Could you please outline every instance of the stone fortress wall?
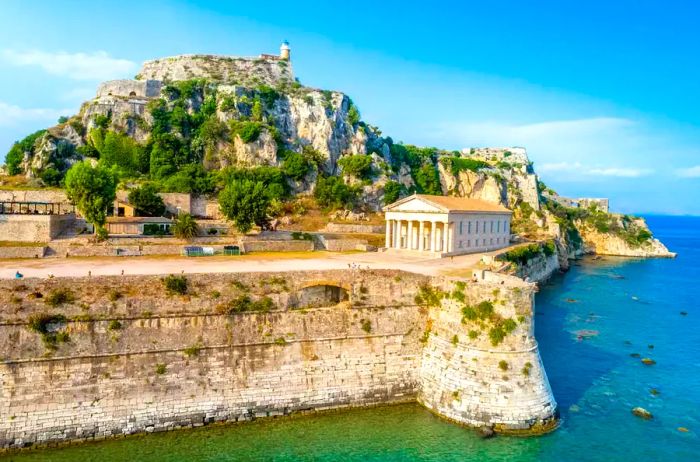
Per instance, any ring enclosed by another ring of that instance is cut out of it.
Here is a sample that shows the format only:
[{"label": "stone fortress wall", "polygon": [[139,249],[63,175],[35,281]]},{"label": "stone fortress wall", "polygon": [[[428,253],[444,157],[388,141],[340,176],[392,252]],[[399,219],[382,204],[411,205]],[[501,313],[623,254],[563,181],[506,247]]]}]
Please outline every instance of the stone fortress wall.
[{"label": "stone fortress wall", "polygon": [[207,55],[180,55],[171,57],[162,58],[145,62],[141,70],[137,76],[137,80],[156,80],[165,82],[205,78],[215,81],[234,84],[255,83],[273,86],[286,82],[290,83],[294,81],[294,77],[290,61],[269,55],[253,58]]},{"label": "stone fortress wall", "polygon": [[[460,320],[460,312],[452,295],[435,304],[415,298],[429,287],[455,291],[455,281],[396,271],[339,270],[278,273],[188,275],[188,294],[168,295],[158,276],[33,279],[1,281],[0,300],[0,447],[9,448],[203,425],[215,421],[235,421],[313,410],[417,400],[438,414],[464,424],[491,425],[502,431],[538,431],[554,419],[555,407],[532,334],[532,285],[516,280],[471,281],[461,288],[468,303],[490,297],[502,315],[519,316],[518,328],[498,347],[489,346],[484,336],[471,340]],[[225,313],[242,296],[258,301],[269,297],[270,312]],[[27,322],[39,313],[64,315],[47,324],[43,335],[29,328]],[[76,299],[54,308],[44,301],[52,292],[68,287]],[[497,365],[505,357],[512,369],[506,374]],[[56,334],[67,335],[68,341],[56,341]],[[530,362],[529,375],[519,373]]]},{"label": "stone fortress wall", "polygon": [[118,80],[107,81],[100,84],[97,91],[97,97],[115,96],[145,98],[156,98],[160,96],[162,86],[162,82],[155,80],[130,80],[122,79]]}]

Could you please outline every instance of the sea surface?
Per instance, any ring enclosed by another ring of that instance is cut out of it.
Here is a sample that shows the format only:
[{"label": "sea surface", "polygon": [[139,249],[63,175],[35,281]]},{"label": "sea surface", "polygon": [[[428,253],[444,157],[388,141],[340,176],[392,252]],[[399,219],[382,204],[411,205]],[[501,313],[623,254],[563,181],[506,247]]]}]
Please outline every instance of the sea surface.
[{"label": "sea surface", "polygon": [[[262,420],[242,425],[218,426],[109,441],[62,449],[31,452],[5,457],[17,461],[475,461],[658,461],[687,462],[700,460],[700,218],[650,216],[647,221],[656,235],[672,250],[679,254],[677,259],[625,259],[617,258],[587,259],[574,263],[570,271],[544,284],[536,298],[536,333],[540,350],[561,414],[562,426],[547,436],[526,438],[504,437],[481,440],[471,431],[440,420],[417,405],[398,405],[286,419]],[[653,420],[643,420],[630,414],[632,407],[642,406],[654,414]],[[655,360],[656,365],[645,366],[635,354]]]}]

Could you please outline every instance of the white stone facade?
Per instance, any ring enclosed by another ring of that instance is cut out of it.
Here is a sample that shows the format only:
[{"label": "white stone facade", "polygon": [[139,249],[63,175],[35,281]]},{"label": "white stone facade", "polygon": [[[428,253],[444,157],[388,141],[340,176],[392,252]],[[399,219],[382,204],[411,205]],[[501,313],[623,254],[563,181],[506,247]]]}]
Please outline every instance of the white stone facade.
[{"label": "white stone facade", "polygon": [[447,256],[489,251],[508,246],[510,241],[510,230],[511,212],[502,206],[478,200],[453,197],[414,195],[385,207],[386,231],[385,247],[389,249],[442,256]]}]

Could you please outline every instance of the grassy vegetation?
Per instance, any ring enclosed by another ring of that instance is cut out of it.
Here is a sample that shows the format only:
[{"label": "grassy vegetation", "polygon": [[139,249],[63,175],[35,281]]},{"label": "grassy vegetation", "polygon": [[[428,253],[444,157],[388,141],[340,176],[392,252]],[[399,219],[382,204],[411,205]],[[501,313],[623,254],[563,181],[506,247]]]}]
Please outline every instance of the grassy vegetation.
[{"label": "grassy vegetation", "polygon": [[251,299],[249,295],[245,294],[237,297],[227,303],[223,303],[217,306],[217,311],[222,314],[234,314],[246,312],[269,312],[277,307],[271,298],[266,296],[256,300]]},{"label": "grassy vegetation", "polygon": [[167,293],[170,295],[183,295],[187,293],[188,287],[188,282],[187,278],[183,275],[169,275],[162,279],[162,281]]},{"label": "grassy vegetation", "polygon": [[46,297],[44,297],[44,301],[48,306],[55,307],[65,304],[71,303],[75,301],[75,297],[73,293],[70,289],[66,288],[55,288],[57,289],[52,289]]}]

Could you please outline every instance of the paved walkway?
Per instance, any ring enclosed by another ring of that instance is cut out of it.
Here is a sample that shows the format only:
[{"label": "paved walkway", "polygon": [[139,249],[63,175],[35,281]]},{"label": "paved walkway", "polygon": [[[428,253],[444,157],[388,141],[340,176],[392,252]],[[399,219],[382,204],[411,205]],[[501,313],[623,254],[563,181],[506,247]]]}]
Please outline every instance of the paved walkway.
[{"label": "paved walkway", "polygon": [[78,277],[90,275],[134,275],[183,273],[217,273],[262,272],[345,269],[355,267],[377,269],[396,269],[431,275],[467,275],[470,268],[479,262],[483,254],[466,255],[440,259],[406,256],[382,252],[360,253],[304,252],[292,252],[288,253],[256,253],[235,257],[231,256],[195,257],[165,256],[58,258],[14,260],[0,260],[0,279],[14,278],[17,270],[26,277]]}]

